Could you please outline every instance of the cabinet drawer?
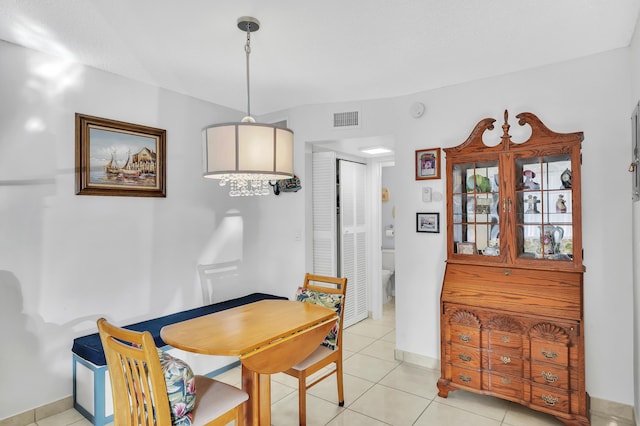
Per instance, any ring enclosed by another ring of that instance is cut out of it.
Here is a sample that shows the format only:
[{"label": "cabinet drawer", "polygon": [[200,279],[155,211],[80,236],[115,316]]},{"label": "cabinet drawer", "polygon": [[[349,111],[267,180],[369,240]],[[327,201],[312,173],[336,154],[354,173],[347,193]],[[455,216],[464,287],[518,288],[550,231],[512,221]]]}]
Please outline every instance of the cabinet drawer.
[{"label": "cabinet drawer", "polygon": [[497,346],[521,350],[522,346],[522,336],[514,333],[491,330],[489,334],[489,342],[491,347]]},{"label": "cabinet drawer", "polygon": [[510,374],[518,376],[522,376],[523,370],[523,360],[519,357],[517,352],[513,351],[503,350],[495,348],[489,352],[489,369],[493,372],[497,372],[506,374]]},{"label": "cabinet drawer", "polygon": [[532,361],[537,361],[550,362],[562,366],[568,366],[568,346],[565,344],[535,339],[531,339],[531,357]]},{"label": "cabinet drawer", "polygon": [[570,392],[542,386],[531,385],[531,403],[538,406],[563,412],[569,412],[570,406]]},{"label": "cabinet drawer", "polygon": [[479,329],[463,326],[455,325],[451,325],[451,333],[450,338],[452,343],[476,347],[480,347],[480,334]]},{"label": "cabinet drawer", "polygon": [[521,399],[523,398],[523,382],[521,378],[507,375],[502,375],[491,372],[483,375],[483,388],[499,394]]},{"label": "cabinet drawer", "polygon": [[480,368],[480,354],[479,350],[463,345],[451,344],[451,360],[452,364],[456,364],[468,368],[473,368],[477,369]]},{"label": "cabinet drawer", "polygon": [[562,368],[554,364],[537,362],[533,362],[531,365],[531,378],[534,382],[558,388],[569,389],[569,374],[567,368]]},{"label": "cabinet drawer", "polygon": [[451,381],[458,384],[478,389],[481,389],[481,374],[479,370],[475,370],[463,368],[458,366],[452,365],[451,369],[452,373]]}]

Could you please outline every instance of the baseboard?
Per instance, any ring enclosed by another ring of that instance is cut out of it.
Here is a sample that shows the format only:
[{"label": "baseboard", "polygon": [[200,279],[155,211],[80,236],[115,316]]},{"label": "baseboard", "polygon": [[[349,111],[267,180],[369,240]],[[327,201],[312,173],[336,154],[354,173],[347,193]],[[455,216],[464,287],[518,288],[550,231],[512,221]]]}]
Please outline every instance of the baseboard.
[{"label": "baseboard", "polygon": [[436,370],[440,370],[440,360],[430,357],[396,349],[395,352],[395,359],[401,361],[423,367]]},{"label": "baseboard", "polygon": [[623,404],[594,397],[590,397],[590,411],[592,416],[597,416],[615,420],[621,424],[637,425],[636,418],[634,414],[634,406]]},{"label": "baseboard", "polygon": [[26,426],[48,417],[58,414],[73,408],[73,396],[69,396],[59,400],[24,412],[0,421],[0,426]]},{"label": "baseboard", "polygon": [[[591,396],[590,401],[590,409],[591,415],[596,416],[610,420],[615,420],[621,425],[639,426],[636,421],[637,417],[635,415],[633,406],[597,398]],[[395,349],[395,359],[404,362],[422,367],[440,371],[441,364],[439,359]]]}]

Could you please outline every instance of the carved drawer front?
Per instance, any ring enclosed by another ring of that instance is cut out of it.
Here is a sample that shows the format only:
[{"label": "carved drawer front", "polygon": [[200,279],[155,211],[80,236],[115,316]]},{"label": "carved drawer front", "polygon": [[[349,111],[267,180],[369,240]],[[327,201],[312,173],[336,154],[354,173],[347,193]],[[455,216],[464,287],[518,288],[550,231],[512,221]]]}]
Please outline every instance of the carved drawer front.
[{"label": "carved drawer front", "polygon": [[476,349],[468,346],[455,344],[451,344],[451,358],[450,360],[452,364],[456,364],[468,368],[472,368],[476,369],[480,368],[480,352]]},{"label": "carved drawer front", "polygon": [[502,375],[491,372],[483,376],[483,388],[499,394],[521,399],[523,398],[523,382],[521,378],[507,375]]},{"label": "carved drawer front", "polygon": [[450,338],[452,344],[458,344],[480,348],[480,334],[479,329],[470,327],[451,324],[451,333]]},{"label": "carved drawer front", "polygon": [[496,372],[521,376],[523,375],[523,361],[518,352],[516,351],[503,349],[495,347],[489,352],[489,367],[492,372]]},{"label": "carved drawer front", "polygon": [[570,408],[570,394],[568,391],[564,391],[543,386],[531,385],[531,403],[538,406],[563,412],[569,412]]},{"label": "carved drawer front", "polygon": [[562,366],[568,366],[569,352],[568,347],[565,343],[561,343],[536,339],[531,339],[531,357],[532,361],[550,362]]},{"label": "carved drawer front", "polygon": [[570,390],[569,381],[569,374],[567,368],[561,368],[554,364],[548,363],[533,362],[531,365],[531,378],[534,382],[550,386]]},{"label": "carved drawer front", "polygon": [[522,346],[522,339],[521,335],[513,333],[494,330],[491,330],[489,334],[489,342],[491,347],[497,346],[516,349],[521,350]]},{"label": "carved drawer front", "polygon": [[481,373],[479,370],[475,370],[463,368],[455,365],[452,365],[451,369],[452,373],[451,381],[458,384],[478,389],[482,389],[481,382]]}]

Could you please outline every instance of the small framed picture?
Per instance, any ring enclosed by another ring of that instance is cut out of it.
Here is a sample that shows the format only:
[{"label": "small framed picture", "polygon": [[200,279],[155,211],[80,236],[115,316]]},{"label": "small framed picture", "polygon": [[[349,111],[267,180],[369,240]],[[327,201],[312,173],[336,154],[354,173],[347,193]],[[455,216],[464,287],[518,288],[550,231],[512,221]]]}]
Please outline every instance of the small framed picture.
[{"label": "small framed picture", "polygon": [[473,242],[458,242],[457,245],[457,253],[460,254],[471,255],[476,254],[476,250],[475,243]]},{"label": "small framed picture", "polygon": [[416,232],[435,233],[440,233],[439,213],[416,213]]},{"label": "small framed picture", "polygon": [[441,174],[440,169],[440,148],[430,148],[432,149],[418,150],[415,151],[415,162],[416,180],[439,179]]}]

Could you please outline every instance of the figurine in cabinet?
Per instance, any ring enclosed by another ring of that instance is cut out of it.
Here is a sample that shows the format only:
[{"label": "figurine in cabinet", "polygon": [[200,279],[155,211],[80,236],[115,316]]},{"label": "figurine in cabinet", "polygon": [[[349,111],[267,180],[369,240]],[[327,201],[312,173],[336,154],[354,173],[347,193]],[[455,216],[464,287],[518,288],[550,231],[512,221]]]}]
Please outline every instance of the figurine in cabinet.
[{"label": "figurine in cabinet", "polygon": [[524,179],[525,177],[524,183],[524,187],[525,189],[536,190],[540,189],[540,185],[532,180],[535,178],[536,174],[531,170],[525,170],[523,173]]},{"label": "figurine in cabinet", "polygon": [[565,201],[563,194],[559,194],[556,203],[556,212],[559,213],[565,213],[567,212],[566,199]]},{"label": "figurine in cabinet", "polygon": [[563,189],[564,188],[571,188],[572,184],[572,174],[571,170],[567,169],[565,169],[565,170],[561,175],[561,180]]},{"label": "figurine in cabinet", "polygon": [[540,213],[537,206],[540,201],[537,198],[537,196],[528,195],[527,202],[527,209],[525,213],[528,214],[536,213]]}]

